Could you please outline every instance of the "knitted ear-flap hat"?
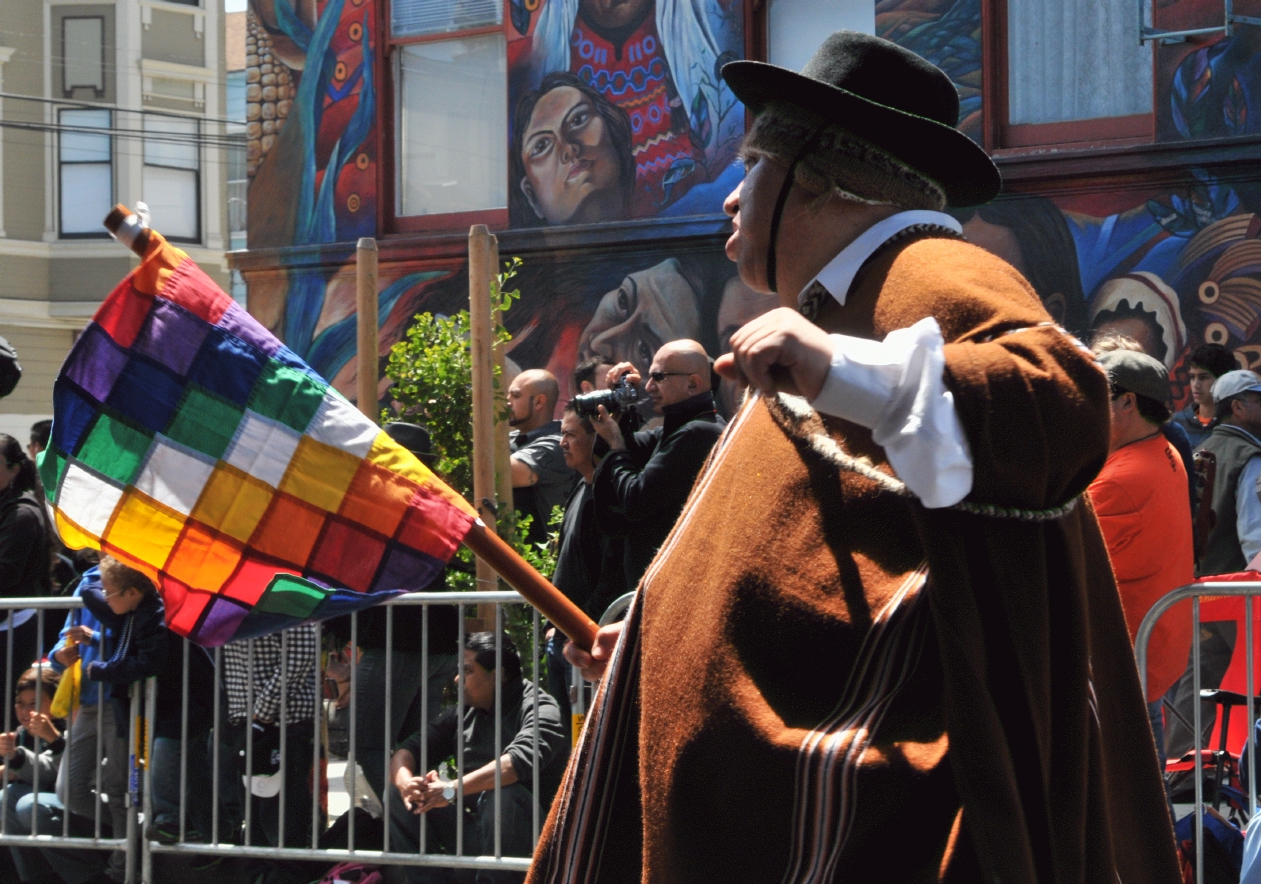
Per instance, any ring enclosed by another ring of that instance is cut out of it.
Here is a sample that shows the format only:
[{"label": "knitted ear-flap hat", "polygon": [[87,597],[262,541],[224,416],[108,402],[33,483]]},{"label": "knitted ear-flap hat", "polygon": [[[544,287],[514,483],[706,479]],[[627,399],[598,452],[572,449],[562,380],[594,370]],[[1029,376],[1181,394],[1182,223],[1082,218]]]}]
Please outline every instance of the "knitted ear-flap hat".
[{"label": "knitted ear-flap hat", "polygon": [[956,88],[944,72],[911,51],[875,36],[849,31],[839,31],[828,37],[800,73],[762,62],[736,61],[723,66],[721,74],[736,96],[756,115],[770,100],[792,104],[837,125],[933,180],[940,186],[950,207],[966,207],[990,201],[1002,189],[1000,173],[981,147],[957,130],[959,103]]}]

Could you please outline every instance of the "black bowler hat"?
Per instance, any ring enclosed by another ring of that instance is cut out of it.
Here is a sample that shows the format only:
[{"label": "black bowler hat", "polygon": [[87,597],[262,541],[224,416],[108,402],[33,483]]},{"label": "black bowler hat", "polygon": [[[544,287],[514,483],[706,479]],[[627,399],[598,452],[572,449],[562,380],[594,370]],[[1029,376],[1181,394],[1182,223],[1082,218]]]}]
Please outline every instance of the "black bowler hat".
[{"label": "black bowler hat", "polygon": [[397,443],[410,451],[426,465],[431,467],[436,462],[436,458],[432,451],[430,432],[423,426],[405,422],[396,421],[385,424],[382,429]]},{"label": "black bowler hat", "polygon": [[786,102],[816,114],[875,145],[935,181],[943,189],[949,206],[971,206],[990,201],[1001,189],[1001,175],[983,149],[957,129],[959,102],[957,89],[944,72],[911,51],[875,36],[849,31],[839,31],[829,36],[800,73],[754,60],[727,63],[720,72],[734,94],[756,115],[771,100]]}]

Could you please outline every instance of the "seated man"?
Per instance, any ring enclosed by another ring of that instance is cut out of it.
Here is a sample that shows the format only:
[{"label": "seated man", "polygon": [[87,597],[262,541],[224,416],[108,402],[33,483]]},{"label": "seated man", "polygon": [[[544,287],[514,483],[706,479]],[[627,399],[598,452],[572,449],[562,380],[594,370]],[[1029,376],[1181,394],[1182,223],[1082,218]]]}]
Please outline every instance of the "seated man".
[{"label": "seated man", "polygon": [[[450,709],[428,727],[424,746],[419,732],[407,739],[391,758],[391,778],[403,802],[391,802],[391,852],[413,852],[419,848],[418,827],[413,814],[423,814],[427,824],[427,852],[456,853],[457,795],[462,793],[465,807],[474,809],[465,820],[463,852],[467,855],[495,855],[495,768],[499,767],[501,787],[500,810],[502,855],[524,857],[533,853],[534,739],[537,722],[540,814],[545,815],[560,783],[571,750],[555,700],[523,677],[518,653],[509,636],[502,636],[502,671],[495,678],[496,634],[484,632],[471,635],[466,641],[461,674],[455,680],[463,683],[464,710]],[[482,884],[523,880],[523,874],[482,871],[476,873],[418,867],[408,871],[408,883],[472,881]],[[463,777],[448,779],[438,773],[435,762],[457,754],[459,728],[463,728]],[[495,697],[497,680],[501,685],[499,728],[505,748],[496,756]]]}]

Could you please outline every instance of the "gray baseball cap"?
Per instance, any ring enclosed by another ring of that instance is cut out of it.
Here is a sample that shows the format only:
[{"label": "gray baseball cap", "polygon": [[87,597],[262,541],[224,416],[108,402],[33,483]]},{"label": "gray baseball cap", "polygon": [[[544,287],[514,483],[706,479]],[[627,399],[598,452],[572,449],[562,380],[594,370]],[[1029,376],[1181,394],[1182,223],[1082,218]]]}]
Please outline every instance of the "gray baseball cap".
[{"label": "gray baseball cap", "polygon": [[1245,392],[1261,392],[1261,378],[1255,372],[1245,369],[1238,369],[1226,373],[1217,378],[1212,387],[1212,395],[1216,404]]},{"label": "gray baseball cap", "polygon": [[1161,403],[1166,403],[1169,397],[1168,371],[1160,361],[1142,352],[1118,349],[1100,354],[1098,361],[1105,370],[1113,387],[1122,389]]}]

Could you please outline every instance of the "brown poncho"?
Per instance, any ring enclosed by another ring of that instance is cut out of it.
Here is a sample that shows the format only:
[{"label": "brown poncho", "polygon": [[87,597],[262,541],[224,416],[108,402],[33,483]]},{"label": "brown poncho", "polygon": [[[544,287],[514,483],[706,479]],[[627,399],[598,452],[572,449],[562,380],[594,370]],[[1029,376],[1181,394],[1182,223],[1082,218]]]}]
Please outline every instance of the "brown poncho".
[{"label": "brown poncho", "polygon": [[844,308],[820,323],[830,330],[877,339],[933,315],[945,335],[946,378],[971,447],[975,482],[964,508],[927,510],[897,481],[866,429],[814,414],[802,400],[781,397],[748,401],[715,450],[673,532],[649,569],[536,853],[531,882],[683,882],[950,881],[1173,884],[1178,878],[1169,819],[1122,609],[1096,522],[1082,494],[1107,457],[1108,384],[1076,342],[1051,324],[1035,294],[1015,270],[986,252],[956,240],[921,239],[885,247],[863,266]]}]

